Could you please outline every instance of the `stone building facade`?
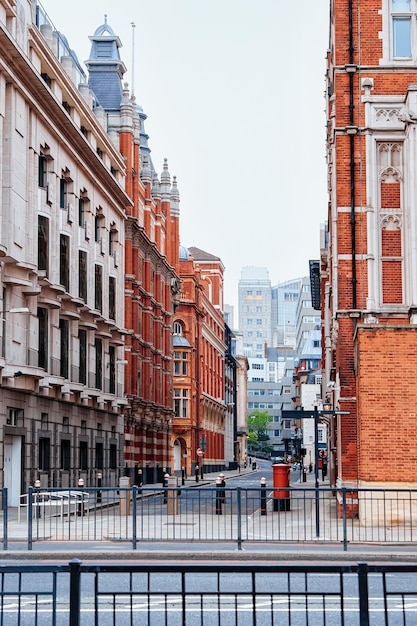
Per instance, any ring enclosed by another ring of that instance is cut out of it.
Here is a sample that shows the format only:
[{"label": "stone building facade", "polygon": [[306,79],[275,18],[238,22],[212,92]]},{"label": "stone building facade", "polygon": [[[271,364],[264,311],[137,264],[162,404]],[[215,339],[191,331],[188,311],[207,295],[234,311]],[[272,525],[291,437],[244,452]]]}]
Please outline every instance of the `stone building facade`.
[{"label": "stone building facade", "polygon": [[[171,428],[173,413],[172,378],[172,316],[178,292],[179,193],[165,162],[160,178],[153,169],[143,125],[146,117],[122,81],[125,69],[118,50],[120,42],[106,23],[93,34],[89,82],[65,37],[55,30],[34,0],[0,1],[0,311],[0,375],[1,485],[8,488],[9,505],[18,506],[20,494],[39,477],[42,486],[75,487],[81,478],[86,486],[95,486],[101,474],[103,485],[117,485],[121,474],[128,474],[135,480],[141,469],[144,481],[153,483],[172,461]],[[97,58],[102,43],[111,56]]]},{"label": "stone building facade", "polygon": [[103,128],[89,104],[89,91],[82,70],[68,48],[66,41],[45,22],[33,3],[27,1],[2,3],[0,9],[1,196],[0,232],[1,250],[1,385],[0,406],[2,437],[2,484],[9,488],[9,503],[16,507],[21,493],[39,477],[43,486],[71,486],[82,477],[87,485],[96,485],[97,473],[102,472],[106,484],[116,484],[123,456],[123,368],[118,363],[123,359],[124,323],[123,295],[124,291],[123,257],[126,208],[132,203],[124,188],[125,164],[121,154]]}]

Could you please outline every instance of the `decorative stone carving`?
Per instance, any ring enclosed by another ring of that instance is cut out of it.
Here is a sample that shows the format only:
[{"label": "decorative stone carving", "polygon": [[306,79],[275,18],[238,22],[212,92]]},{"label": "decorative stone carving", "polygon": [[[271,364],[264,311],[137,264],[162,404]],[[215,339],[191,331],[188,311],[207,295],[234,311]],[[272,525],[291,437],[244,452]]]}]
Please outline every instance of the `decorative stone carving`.
[{"label": "decorative stone carving", "polygon": [[397,213],[381,214],[381,228],[387,230],[400,230],[402,225],[401,221],[401,217]]},{"label": "decorative stone carving", "polygon": [[384,182],[400,182],[402,177],[400,171],[396,168],[391,166],[386,168],[381,172],[380,176],[380,180]]},{"label": "decorative stone carving", "polygon": [[379,322],[378,318],[372,313],[367,313],[366,315],[365,313],[363,320],[364,324],[378,324]]},{"label": "decorative stone carving", "polygon": [[398,116],[398,119],[403,122],[407,124],[413,124],[417,123],[417,114],[412,111],[406,107],[402,107]]},{"label": "decorative stone carving", "polygon": [[384,125],[389,124],[396,124],[400,121],[403,121],[400,116],[401,111],[400,108],[375,108],[375,113],[376,123],[379,124],[383,123]]}]

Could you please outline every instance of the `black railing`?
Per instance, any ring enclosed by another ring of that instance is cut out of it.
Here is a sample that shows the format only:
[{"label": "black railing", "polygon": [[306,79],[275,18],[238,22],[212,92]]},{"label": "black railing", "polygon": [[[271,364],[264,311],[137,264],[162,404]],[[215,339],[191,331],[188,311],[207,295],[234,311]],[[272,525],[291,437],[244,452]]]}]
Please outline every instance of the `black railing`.
[{"label": "black railing", "polygon": [[26,623],[37,624],[80,626],[85,623],[105,624],[153,624],[204,625],[225,623],[250,625],[275,624],[286,626],[293,624],[321,625],[326,624],[343,624],[366,626],[373,624],[417,624],[417,565],[383,565],[362,563],[341,565],[235,564],[122,564],[94,565],[74,560],[64,565],[0,565],[0,626]]},{"label": "black railing", "polygon": [[[266,487],[231,489],[220,483],[218,487],[142,487],[122,488],[42,489],[29,488],[28,494],[22,497],[16,520],[10,519],[3,489],[3,547],[7,549],[8,537],[21,537],[31,550],[34,542],[99,542],[103,540],[128,543],[136,550],[138,543],[179,541],[190,542],[234,542],[240,550],[243,544],[269,543],[320,543],[340,546],[347,551],[349,544],[415,544],[417,539],[417,490],[347,489],[334,490],[323,486],[317,489],[311,487],[270,489]],[[317,509],[321,516],[317,520]]]},{"label": "black railing", "polygon": [[1,531],[3,539],[2,544],[3,542],[3,550],[8,550],[8,525],[9,527],[8,520],[8,492],[7,488],[0,488],[1,506],[1,512],[2,514],[0,518]]}]

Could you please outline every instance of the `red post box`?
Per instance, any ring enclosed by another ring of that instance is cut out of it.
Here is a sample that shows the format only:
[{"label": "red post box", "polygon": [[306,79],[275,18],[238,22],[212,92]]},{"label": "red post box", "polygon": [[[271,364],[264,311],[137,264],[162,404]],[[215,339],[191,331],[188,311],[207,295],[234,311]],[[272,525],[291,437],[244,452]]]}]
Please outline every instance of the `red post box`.
[{"label": "red post box", "polygon": [[272,464],[273,476],[273,485],[274,489],[273,496],[273,511],[290,511],[290,494],[289,490],[290,480],[290,466],[287,464]]}]

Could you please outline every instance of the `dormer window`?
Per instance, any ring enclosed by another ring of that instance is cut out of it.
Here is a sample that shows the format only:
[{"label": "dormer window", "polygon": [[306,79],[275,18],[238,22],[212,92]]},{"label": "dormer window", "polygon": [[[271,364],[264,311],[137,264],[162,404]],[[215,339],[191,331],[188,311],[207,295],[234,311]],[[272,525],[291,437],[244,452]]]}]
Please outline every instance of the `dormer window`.
[{"label": "dormer window", "polygon": [[173,327],[173,334],[181,336],[182,334],[182,326],[180,322],[174,322]]}]

